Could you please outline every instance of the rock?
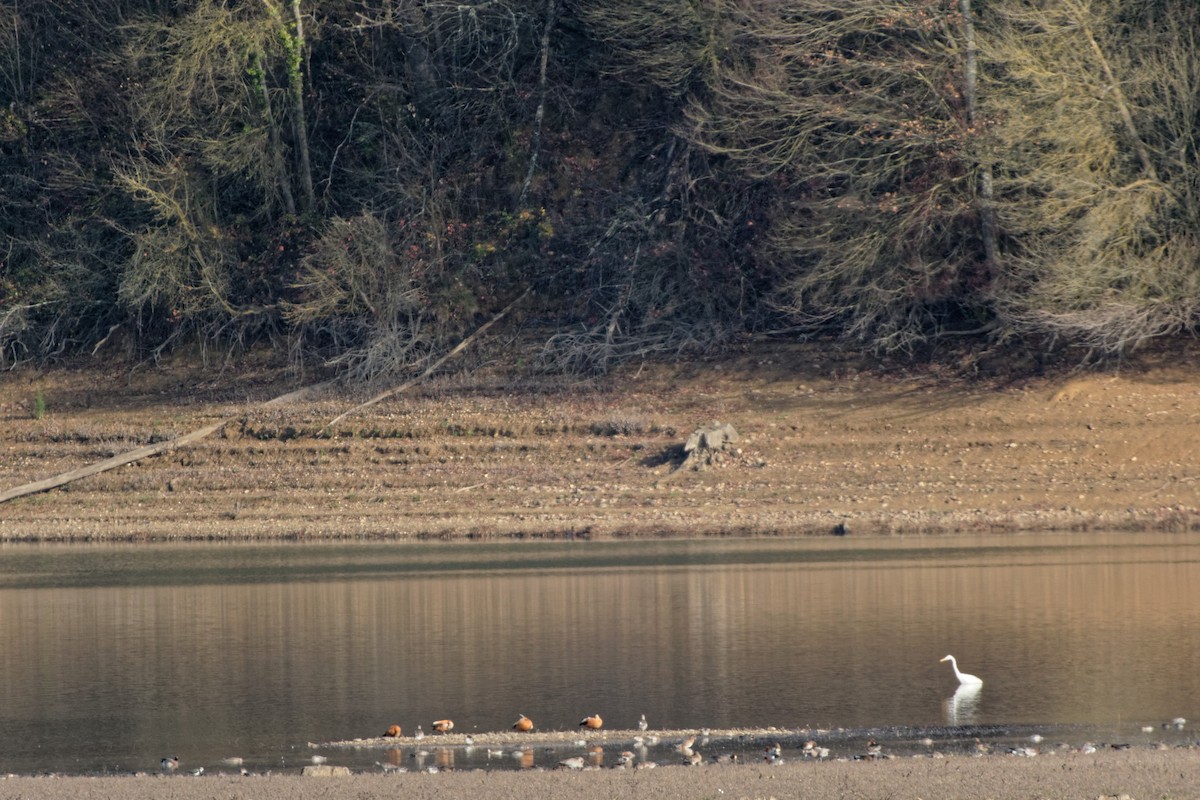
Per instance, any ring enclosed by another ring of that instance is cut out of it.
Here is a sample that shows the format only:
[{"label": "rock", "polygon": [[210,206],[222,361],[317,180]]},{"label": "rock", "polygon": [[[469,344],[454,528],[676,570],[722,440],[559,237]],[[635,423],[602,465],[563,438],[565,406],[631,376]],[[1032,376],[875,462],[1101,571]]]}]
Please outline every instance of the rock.
[{"label": "rock", "polygon": [[302,772],[302,776],[325,777],[335,777],[350,776],[351,772],[349,768],[344,766],[335,766],[324,764],[320,765],[311,765],[303,767]]}]

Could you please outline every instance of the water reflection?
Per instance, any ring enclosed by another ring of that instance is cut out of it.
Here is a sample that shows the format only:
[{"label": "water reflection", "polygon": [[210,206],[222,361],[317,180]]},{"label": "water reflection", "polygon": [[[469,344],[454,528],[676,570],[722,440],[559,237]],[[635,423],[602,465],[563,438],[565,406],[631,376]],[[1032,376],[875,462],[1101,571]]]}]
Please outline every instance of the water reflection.
[{"label": "water reflection", "polygon": [[978,705],[980,698],[982,686],[974,684],[963,684],[948,698],[944,702],[946,724],[952,726],[959,726],[974,725],[978,723]]},{"label": "water reflection", "polygon": [[[1114,723],[1200,717],[1200,617],[1200,543],[1188,538],[1144,535],[854,541],[634,542],[169,548],[0,548],[0,688],[0,729],[7,731],[0,771],[152,769],[164,754],[178,752],[188,768],[243,754],[254,768],[292,767],[310,758],[306,742],[379,735],[391,723],[413,731],[420,722],[451,716],[461,732],[508,730],[517,713],[528,713],[543,730],[573,730],[582,715],[600,711],[608,728],[634,728],[643,713],[659,728],[840,727]],[[988,697],[946,696],[955,678],[937,659],[949,649],[988,681]],[[456,757],[428,740],[422,766],[440,766]],[[370,761],[415,767],[413,754],[375,754]],[[534,749],[497,758],[511,766],[534,764]]]}]

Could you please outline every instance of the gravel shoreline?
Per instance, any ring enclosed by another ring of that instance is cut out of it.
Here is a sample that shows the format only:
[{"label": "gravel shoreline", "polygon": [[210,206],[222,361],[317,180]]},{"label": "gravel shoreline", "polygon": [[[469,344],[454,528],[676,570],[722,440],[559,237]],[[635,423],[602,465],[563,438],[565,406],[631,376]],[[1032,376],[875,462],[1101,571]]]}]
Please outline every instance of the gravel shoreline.
[{"label": "gravel shoreline", "polygon": [[1195,797],[1200,783],[1200,751],[1191,747],[1157,751],[1144,750],[1053,753],[1033,758],[997,755],[979,757],[901,758],[868,762],[789,762],[774,766],[757,765],[666,767],[652,770],[538,771],[490,771],[354,775],[335,777],[283,775],[247,778],[226,776],[62,777],[10,777],[0,780],[0,797],[27,800],[170,799],[175,800],[321,798],[325,800],[373,800],[377,798],[463,798],[571,800],[623,797],[701,798],[769,798],[918,800],[1004,798],[1129,798],[1133,800],[1165,800]]}]

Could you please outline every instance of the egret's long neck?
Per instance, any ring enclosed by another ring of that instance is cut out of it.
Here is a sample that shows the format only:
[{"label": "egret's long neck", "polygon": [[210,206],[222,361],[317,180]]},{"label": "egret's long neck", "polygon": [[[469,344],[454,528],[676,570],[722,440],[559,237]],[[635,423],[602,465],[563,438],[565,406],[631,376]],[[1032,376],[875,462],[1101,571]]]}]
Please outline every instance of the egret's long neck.
[{"label": "egret's long neck", "polygon": [[950,657],[950,661],[956,677],[962,682],[962,674],[957,666],[956,660],[954,657]]}]

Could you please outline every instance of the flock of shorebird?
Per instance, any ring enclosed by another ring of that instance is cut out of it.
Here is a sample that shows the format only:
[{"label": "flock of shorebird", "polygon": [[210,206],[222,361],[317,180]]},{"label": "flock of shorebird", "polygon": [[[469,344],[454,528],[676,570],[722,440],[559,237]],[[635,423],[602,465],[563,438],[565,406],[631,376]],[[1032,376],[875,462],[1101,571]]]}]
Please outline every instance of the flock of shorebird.
[{"label": "flock of shorebird", "polygon": [[[955,657],[947,654],[940,662],[950,661],[956,677],[962,686],[981,687],[983,682],[976,676],[960,672]],[[578,722],[579,727],[594,730],[602,729],[604,723],[600,714],[592,714],[584,717]],[[521,713],[511,727],[516,732],[531,732],[535,729],[534,721]],[[454,729],[454,721],[449,718],[432,721],[431,727],[434,732],[442,734],[448,733]],[[403,734],[401,726],[393,724],[389,726],[383,734],[384,738],[400,738]],[[638,723],[638,730],[645,731],[649,726],[643,713]],[[414,739],[422,739],[425,735],[422,726],[418,726]],[[694,736],[684,749],[694,743]]]},{"label": "flock of shorebird", "polygon": [[[614,765],[619,768],[651,768],[659,765],[645,757],[647,747],[659,744],[659,736],[639,735],[632,739],[640,754],[627,750],[620,753]],[[691,767],[705,762],[697,749],[708,742],[709,731],[705,729],[698,734],[686,736],[673,746],[682,757],[682,763]],[[601,766],[598,746],[590,759],[574,756],[562,759],[557,764],[558,768],[579,770]],[[941,661],[949,661],[962,688],[973,690],[979,689],[984,682],[976,676],[961,672],[953,655],[946,655]],[[798,751],[803,758],[821,760],[829,758],[830,748],[820,746],[815,740],[807,740]],[[784,763],[782,744],[775,743],[764,748],[763,759],[767,764],[774,765]],[[873,738],[867,741],[865,753],[855,756],[855,760],[893,757],[884,754],[882,746]],[[604,721],[599,714],[589,714],[577,723],[580,728],[593,731],[603,729]],[[515,732],[526,733],[534,731],[535,722],[521,713],[511,727]],[[438,719],[429,725],[434,733],[445,735],[454,730],[456,724],[450,719]],[[743,755],[736,752],[727,752],[709,757],[712,763],[736,763],[743,760]],[[174,772],[181,766],[178,757],[171,756],[161,759],[160,766],[164,772]],[[1038,755],[1038,749],[1031,746],[1009,747],[1008,754],[1025,756]],[[400,725],[392,724],[381,735],[386,738],[400,738],[404,734]],[[1161,727],[1182,730],[1187,721],[1177,717]],[[976,739],[975,749],[978,754],[992,752],[991,746]],[[376,762],[386,771],[408,771],[396,764]],[[650,728],[643,713],[637,724],[638,731],[644,733]],[[1095,746],[1088,742],[1079,750],[1084,753],[1096,751]],[[422,726],[418,726],[413,738],[422,739],[425,735]],[[224,763],[232,766],[241,765],[241,759],[227,759]],[[318,765],[326,760],[324,756],[313,755],[312,762]],[[1034,745],[1042,741],[1042,737],[1036,734],[1029,738]],[[464,743],[469,747],[474,744],[472,736],[466,736]],[[504,751],[488,749],[489,758],[495,753],[502,756]],[[191,770],[192,775],[202,775],[204,767]],[[927,738],[920,741],[927,746],[933,746],[933,740]],[[1142,727],[1143,732],[1153,731],[1152,727]],[[438,767],[429,767],[427,771],[438,771]],[[1130,745],[1111,745],[1116,749]],[[587,744],[581,738],[576,744]]]},{"label": "flock of shorebird", "polygon": [[[640,763],[636,752],[629,750],[621,752],[614,763],[617,768],[651,768],[659,765],[655,762],[646,760],[645,753],[647,747],[659,744],[659,737],[638,735],[633,738],[633,745],[642,752]],[[683,765],[700,765],[704,760],[696,748],[708,742],[709,730],[704,728],[700,733],[687,736],[674,745],[674,750],[681,754]],[[600,766],[596,751],[590,759],[580,756],[572,756],[558,761],[557,767],[567,769],[582,769]],[[805,742],[799,753],[805,758],[825,759],[829,757],[829,748],[819,746],[814,739]],[[764,760],[769,764],[783,764],[782,744],[775,743],[764,749]],[[605,723],[599,714],[591,714],[581,719],[578,724],[581,729],[600,730]],[[521,713],[510,728],[519,732],[532,732],[535,728],[534,721]],[[714,763],[738,763],[744,759],[737,751],[711,755],[710,760]],[[444,735],[454,729],[454,721],[447,719],[433,721],[430,728]],[[867,757],[879,757],[883,750],[873,739],[868,742]],[[383,738],[397,738],[403,735],[399,725],[390,725],[383,734]],[[637,724],[638,731],[644,733],[650,728],[643,713]],[[405,769],[395,764],[376,762],[386,771],[400,771]],[[418,725],[414,739],[424,739],[424,728]],[[489,755],[504,755],[504,750],[488,748]],[[467,736],[464,743],[469,747],[474,744],[473,736]],[[517,749],[514,753],[525,754],[525,750]],[[587,741],[581,739],[576,744],[585,745]],[[430,772],[437,767],[429,767]]]},{"label": "flock of shorebird", "polygon": [[[701,755],[696,751],[698,736],[692,735],[684,738],[675,748],[682,756],[684,765],[697,765],[703,763]],[[947,655],[941,661],[949,661],[960,684],[966,687],[981,687],[983,681],[976,676],[960,672],[954,655]],[[799,753],[806,758],[824,759],[829,757],[829,749],[818,745],[816,741],[810,740],[804,743]],[[775,743],[764,750],[764,761],[769,764],[783,764],[782,745]],[[590,714],[579,720],[578,727],[589,730],[601,730],[605,722],[599,714]],[[451,718],[433,720],[429,727],[434,733],[445,735],[454,730],[455,724]],[[512,730],[523,733],[535,731],[535,722],[524,714],[519,714],[517,719],[511,726]],[[584,769],[586,763],[583,757],[576,756],[561,760],[557,766],[569,769]],[[882,748],[873,738],[867,742],[866,754],[859,758],[877,758],[882,756]],[[617,767],[634,767],[636,755],[631,751],[623,751],[617,759]],[[179,767],[179,759],[174,755],[161,759],[160,766],[164,772],[175,772]],[[734,763],[741,760],[741,756],[735,752],[712,756],[711,760],[717,763]],[[381,735],[385,738],[402,738],[403,732],[401,725],[391,724]],[[658,742],[657,737],[646,738],[639,736],[634,739],[635,745],[641,747]],[[642,714],[637,724],[638,731],[644,732],[648,730],[647,718]],[[644,758],[635,767],[643,768],[656,766],[656,762],[648,761]],[[425,737],[424,729],[419,724],[413,738],[419,740]],[[465,743],[469,746],[473,744],[473,738],[467,735]],[[202,767],[192,771],[196,776],[203,773]],[[394,765],[388,764],[385,768],[397,769]],[[707,737],[707,730],[700,735]]]},{"label": "flock of shorebird", "polygon": [[[511,727],[514,731],[523,732],[532,732],[535,727],[534,721],[521,713]],[[580,727],[593,730],[597,730],[603,727],[603,719],[597,714],[591,714],[583,718],[579,723]],[[456,724],[450,719],[440,719],[432,722],[430,727],[435,733],[446,734],[453,730]],[[401,726],[394,724],[389,726],[382,735],[385,738],[397,738],[402,737],[403,733]],[[638,724],[639,730],[645,731],[648,727],[644,713]],[[413,738],[420,739],[424,738],[424,729],[419,724]]]}]

